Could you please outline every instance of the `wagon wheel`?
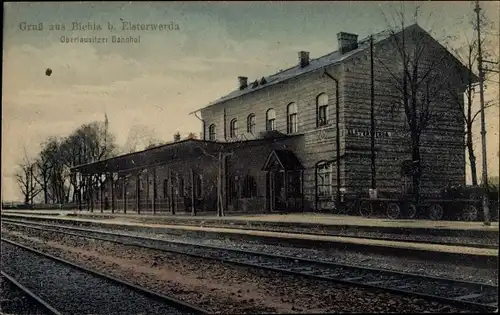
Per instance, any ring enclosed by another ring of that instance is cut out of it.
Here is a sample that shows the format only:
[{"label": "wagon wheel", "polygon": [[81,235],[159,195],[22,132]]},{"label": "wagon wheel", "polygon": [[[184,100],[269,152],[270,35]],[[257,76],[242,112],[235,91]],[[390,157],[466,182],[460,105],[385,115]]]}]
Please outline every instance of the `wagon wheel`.
[{"label": "wagon wheel", "polygon": [[469,204],[470,205],[465,205],[462,210],[462,219],[465,221],[473,221],[477,220],[478,216],[478,212],[477,208],[473,205]]},{"label": "wagon wheel", "polygon": [[348,201],[345,203],[345,207],[344,212],[347,216],[348,215],[354,211],[356,207],[355,201]]},{"label": "wagon wheel", "polygon": [[399,217],[400,213],[400,207],[395,203],[389,203],[386,208],[386,211],[388,218],[392,219],[396,219]]},{"label": "wagon wheel", "polygon": [[414,219],[417,213],[417,207],[412,203],[408,203],[405,207],[406,213],[406,217],[409,219]]},{"label": "wagon wheel", "polygon": [[443,211],[444,213],[442,206],[438,204],[431,204],[429,207],[428,211],[429,213],[429,217],[433,220],[440,220],[443,216]]},{"label": "wagon wheel", "polygon": [[370,201],[364,201],[360,203],[359,209],[360,215],[364,217],[370,217],[373,213],[373,207]]}]

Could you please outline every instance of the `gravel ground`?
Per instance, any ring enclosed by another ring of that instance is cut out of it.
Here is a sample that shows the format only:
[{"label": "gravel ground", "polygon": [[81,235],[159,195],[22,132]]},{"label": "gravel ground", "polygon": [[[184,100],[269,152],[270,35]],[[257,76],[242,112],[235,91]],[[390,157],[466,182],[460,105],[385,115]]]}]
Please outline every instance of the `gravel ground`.
[{"label": "gravel ground", "polygon": [[414,234],[402,234],[386,233],[358,230],[344,230],[340,229],[335,231],[320,227],[309,228],[295,227],[283,227],[267,225],[262,225],[254,224],[250,226],[246,224],[218,223],[199,221],[185,221],[162,219],[160,222],[149,219],[135,219],[129,218],[127,221],[139,223],[145,223],[166,224],[186,226],[244,229],[280,232],[312,234],[353,237],[366,237],[405,241],[426,242],[433,241],[448,244],[461,244],[465,245],[470,244],[493,245],[498,246],[499,242],[498,236],[491,238],[482,238],[463,236],[458,237],[454,236],[434,236]]},{"label": "gravel ground", "polygon": [[4,228],[1,233],[13,239],[22,237],[22,242],[69,259],[81,261],[94,268],[145,286],[168,295],[174,295],[178,298],[201,306],[212,312],[221,313],[304,313],[369,312],[459,312],[454,307],[417,298],[404,297],[380,291],[376,292],[297,276],[293,276],[252,268],[231,265],[226,263],[128,246],[39,231],[27,231],[23,233],[9,232]]},{"label": "gravel ground", "polygon": [[[17,281],[25,286],[62,313],[69,314],[117,315],[126,314],[185,314],[168,305],[158,302],[118,285],[49,259],[7,243],[2,242],[2,268],[8,273],[13,275]],[[133,303],[127,303],[123,301],[133,301]]]},{"label": "gravel ground", "polygon": [[[128,235],[137,236],[146,236],[162,240],[191,243],[205,245],[246,250],[304,258],[322,260],[326,261],[387,270],[394,271],[409,272],[424,275],[442,277],[459,280],[479,282],[498,285],[498,268],[484,269],[480,268],[447,263],[408,258],[399,256],[390,256],[379,254],[359,252],[355,252],[350,250],[330,249],[316,249],[260,244],[256,241],[206,238],[198,238],[183,236],[178,236],[167,234],[153,234],[151,229],[140,229],[140,231],[130,231],[115,229],[106,229],[92,227],[93,230],[113,232],[117,232]],[[18,229],[20,228],[6,225],[10,229]]]},{"label": "gravel ground", "polygon": [[42,308],[39,304],[35,302],[24,292],[5,278],[2,276],[0,276],[0,315],[28,314],[35,315],[51,315],[51,313]]}]

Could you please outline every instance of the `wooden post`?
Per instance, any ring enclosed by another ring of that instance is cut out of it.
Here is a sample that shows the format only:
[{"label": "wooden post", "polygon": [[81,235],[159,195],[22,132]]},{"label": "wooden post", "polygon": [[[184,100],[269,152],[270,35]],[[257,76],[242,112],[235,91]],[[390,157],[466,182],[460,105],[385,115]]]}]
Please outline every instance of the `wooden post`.
[{"label": "wooden post", "polygon": [[114,213],[115,207],[115,195],[114,191],[115,187],[114,177],[114,173],[110,173],[111,175],[111,209],[112,213]]},{"label": "wooden post", "polygon": [[156,208],[157,190],[157,184],[156,171],[156,167],[154,167],[153,170],[153,187],[152,206],[153,214],[157,213],[156,212]]},{"label": "wooden post", "polygon": [[305,171],[301,170],[301,180],[300,189],[301,195],[301,199],[302,207],[301,205],[302,211],[303,213],[305,209],[304,200],[304,192],[303,188],[304,182],[304,172]]},{"label": "wooden post", "polygon": [[171,205],[171,214],[174,215],[175,215],[175,206],[176,202],[174,194],[173,180],[173,176],[171,171],[169,169],[168,177],[169,176],[170,197]]},{"label": "wooden post", "polygon": [[137,213],[140,214],[140,174],[139,172],[136,176],[136,201]]},{"label": "wooden post", "polygon": [[195,179],[195,174],[193,169],[191,169],[191,212],[193,216],[196,216],[195,196],[195,184],[196,186]]},{"label": "wooden post", "polygon": [[103,199],[103,195],[104,189],[102,179],[102,174],[99,174],[99,183],[100,205],[100,212],[103,213],[104,204]]},{"label": "wooden post", "polygon": [[146,209],[144,209],[148,212],[149,212],[150,200],[150,181],[149,170],[148,168],[146,175],[146,199],[145,197]]},{"label": "wooden post", "polygon": [[89,187],[89,183],[88,174],[87,174],[85,175],[84,176],[84,192],[86,205],[87,211],[91,212],[90,211],[90,206]]},{"label": "wooden post", "polygon": [[78,188],[77,192],[78,204],[78,208],[80,212],[82,209],[82,189],[81,176],[79,172],[79,176],[76,176],[76,172],[75,174],[75,181],[76,179],[76,178],[80,178],[80,179],[77,184],[77,188]]},{"label": "wooden post", "polygon": [[91,174],[90,177],[90,200],[91,212],[95,211],[94,210],[94,184],[93,175],[95,174]]},{"label": "wooden post", "polygon": [[217,216],[222,216],[222,206],[223,208],[222,201],[222,152],[219,152],[218,167],[217,187]]},{"label": "wooden post", "polygon": [[222,193],[223,199],[223,204],[221,216],[225,216],[225,210],[227,210],[228,204],[228,194],[227,194],[229,183],[228,179],[227,168],[227,155],[225,154],[223,155],[222,166],[222,179],[223,183],[222,187],[223,187]]},{"label": "wooden post", "polygon": [[127,188],[128,182],[126,177],[123,177],[122,193],[123,195],[124,213],[125,214],[126,214],[127,208],[127,194],[128,186]]}]

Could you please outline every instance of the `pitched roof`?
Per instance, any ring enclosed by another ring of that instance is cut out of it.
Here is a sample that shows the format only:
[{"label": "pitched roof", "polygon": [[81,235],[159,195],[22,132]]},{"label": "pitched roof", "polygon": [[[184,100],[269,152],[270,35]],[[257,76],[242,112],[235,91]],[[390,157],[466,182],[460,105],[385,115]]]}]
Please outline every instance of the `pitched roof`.
[{"label": "pitched roof", "polygon": [[280,165],[283,170],[300,170],[304,169],[303,165],[297,157],[292,151],[288,150],[273,150],[268,156],[263,166],[262,170],[266,171],[270,169],[275,161]]},{"label": "pitched roof", "polygon": [[[316,70],[339,63],[349,59],[356,54],[369,48],[370,44],[370,35],[365,38],[358,41],[358,47],[355,49],[343,54],[338,50],[315,59],[311,59],[308,66],[301,68],[298,64],[292,67],[269,76],[264,76],[266,83],[264,84],[260,84],[256,87],[252,87],[252,83],[249,83],[247,87],[242,90],[238,89],[205,106],[190,113],[191,114],[207,108],[224,102],[259,90]],[[391,37],[394,33],[390,30],[386,30],[372,35],[374,44],[377,44]],[[413,24],[404,29],[405,32],[415,29],[424,33],[431,37],[433,36],[430,35],[417,24]],[[458,64],[466,69],[470,72],[458,59],[445,48],[443,47]],[[404,31],[398,31],[396,34],[397,35]],[[473,74],[472,74],[475,79],[478,78]]]},{"label": "pitched roof", "polygon": [[[266,84],[260,84],[256,87],[252,89],[252,83],[249,83],[245,89],[238,89],[224,96],[217,100],[210,103],[206,106],[190,113],[191,114],[206,108],[255,91],[274,85],[301,75],[307,73],[338,63],[348,59],[354,55],[369,48],[369,42],[370,38],[369,36],[357,42],[359,47],[343,54],[338,50],[315,59],[311,59],[309,65],[303,68],[301,68],[298,64],[292,67],[269,76],[265,76]],[[388,30],[386,30],[373,35],[374,43],[377,43],[390,37],[392,33]],[[414,26],[409,26],[407,29]]]}]

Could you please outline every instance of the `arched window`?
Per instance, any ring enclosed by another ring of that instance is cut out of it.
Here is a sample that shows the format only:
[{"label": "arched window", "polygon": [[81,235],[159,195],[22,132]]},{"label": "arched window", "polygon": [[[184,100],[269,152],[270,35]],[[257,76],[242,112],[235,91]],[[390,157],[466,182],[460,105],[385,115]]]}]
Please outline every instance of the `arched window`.
[{"label": "arched window", "polygon": [[249,198],[257,196],[257,185],[255,180],[254,177],[250,176],[251,175],[246,175],[243,182],[242,197],[245,198]]},{"label": "arched window", "polygon": [[298,131],[297,112],[297,107],[296,103],[290,103],[287,107],[287,133],[294,133]]},{"label": "arched window", "polygon": [[256,123],[255,120],[255,116],[254,114],[250,114],[247,118],[247,131],[248,133],[255,134],[255,127]]},{"label": "arched window", "polygon": [[329,120],[328,113],[328,95],[324,93],[317,95],[317,125],[318,127],[323,126],[328,124],[328,118]]},{"label": "arched window", "polygon": [[165,179],[163,182],[163,198],[168,198],[168,179]]},{"label": "arched window", "polygon": [[238,128],[238,124],[237,119],[232,119],[230,123],[230,137],[233,138],[237,136]]},{"label": "arched window", "polygon": [[274,109],[269,109],[266,114],[266,131],[270,131],[275,130],[275,126],[276,114]]},{"label": "arched window", "polygon": [[318,197],[328,196],[332,195],[332,162],[322,162],[317,164],[316,169],[316,178]]},{"label": "arched window", "polygon": [[209,140],[211,141],[215,141],[216,139],[216,126],[215,124],[211,124],[209,127]]}]

